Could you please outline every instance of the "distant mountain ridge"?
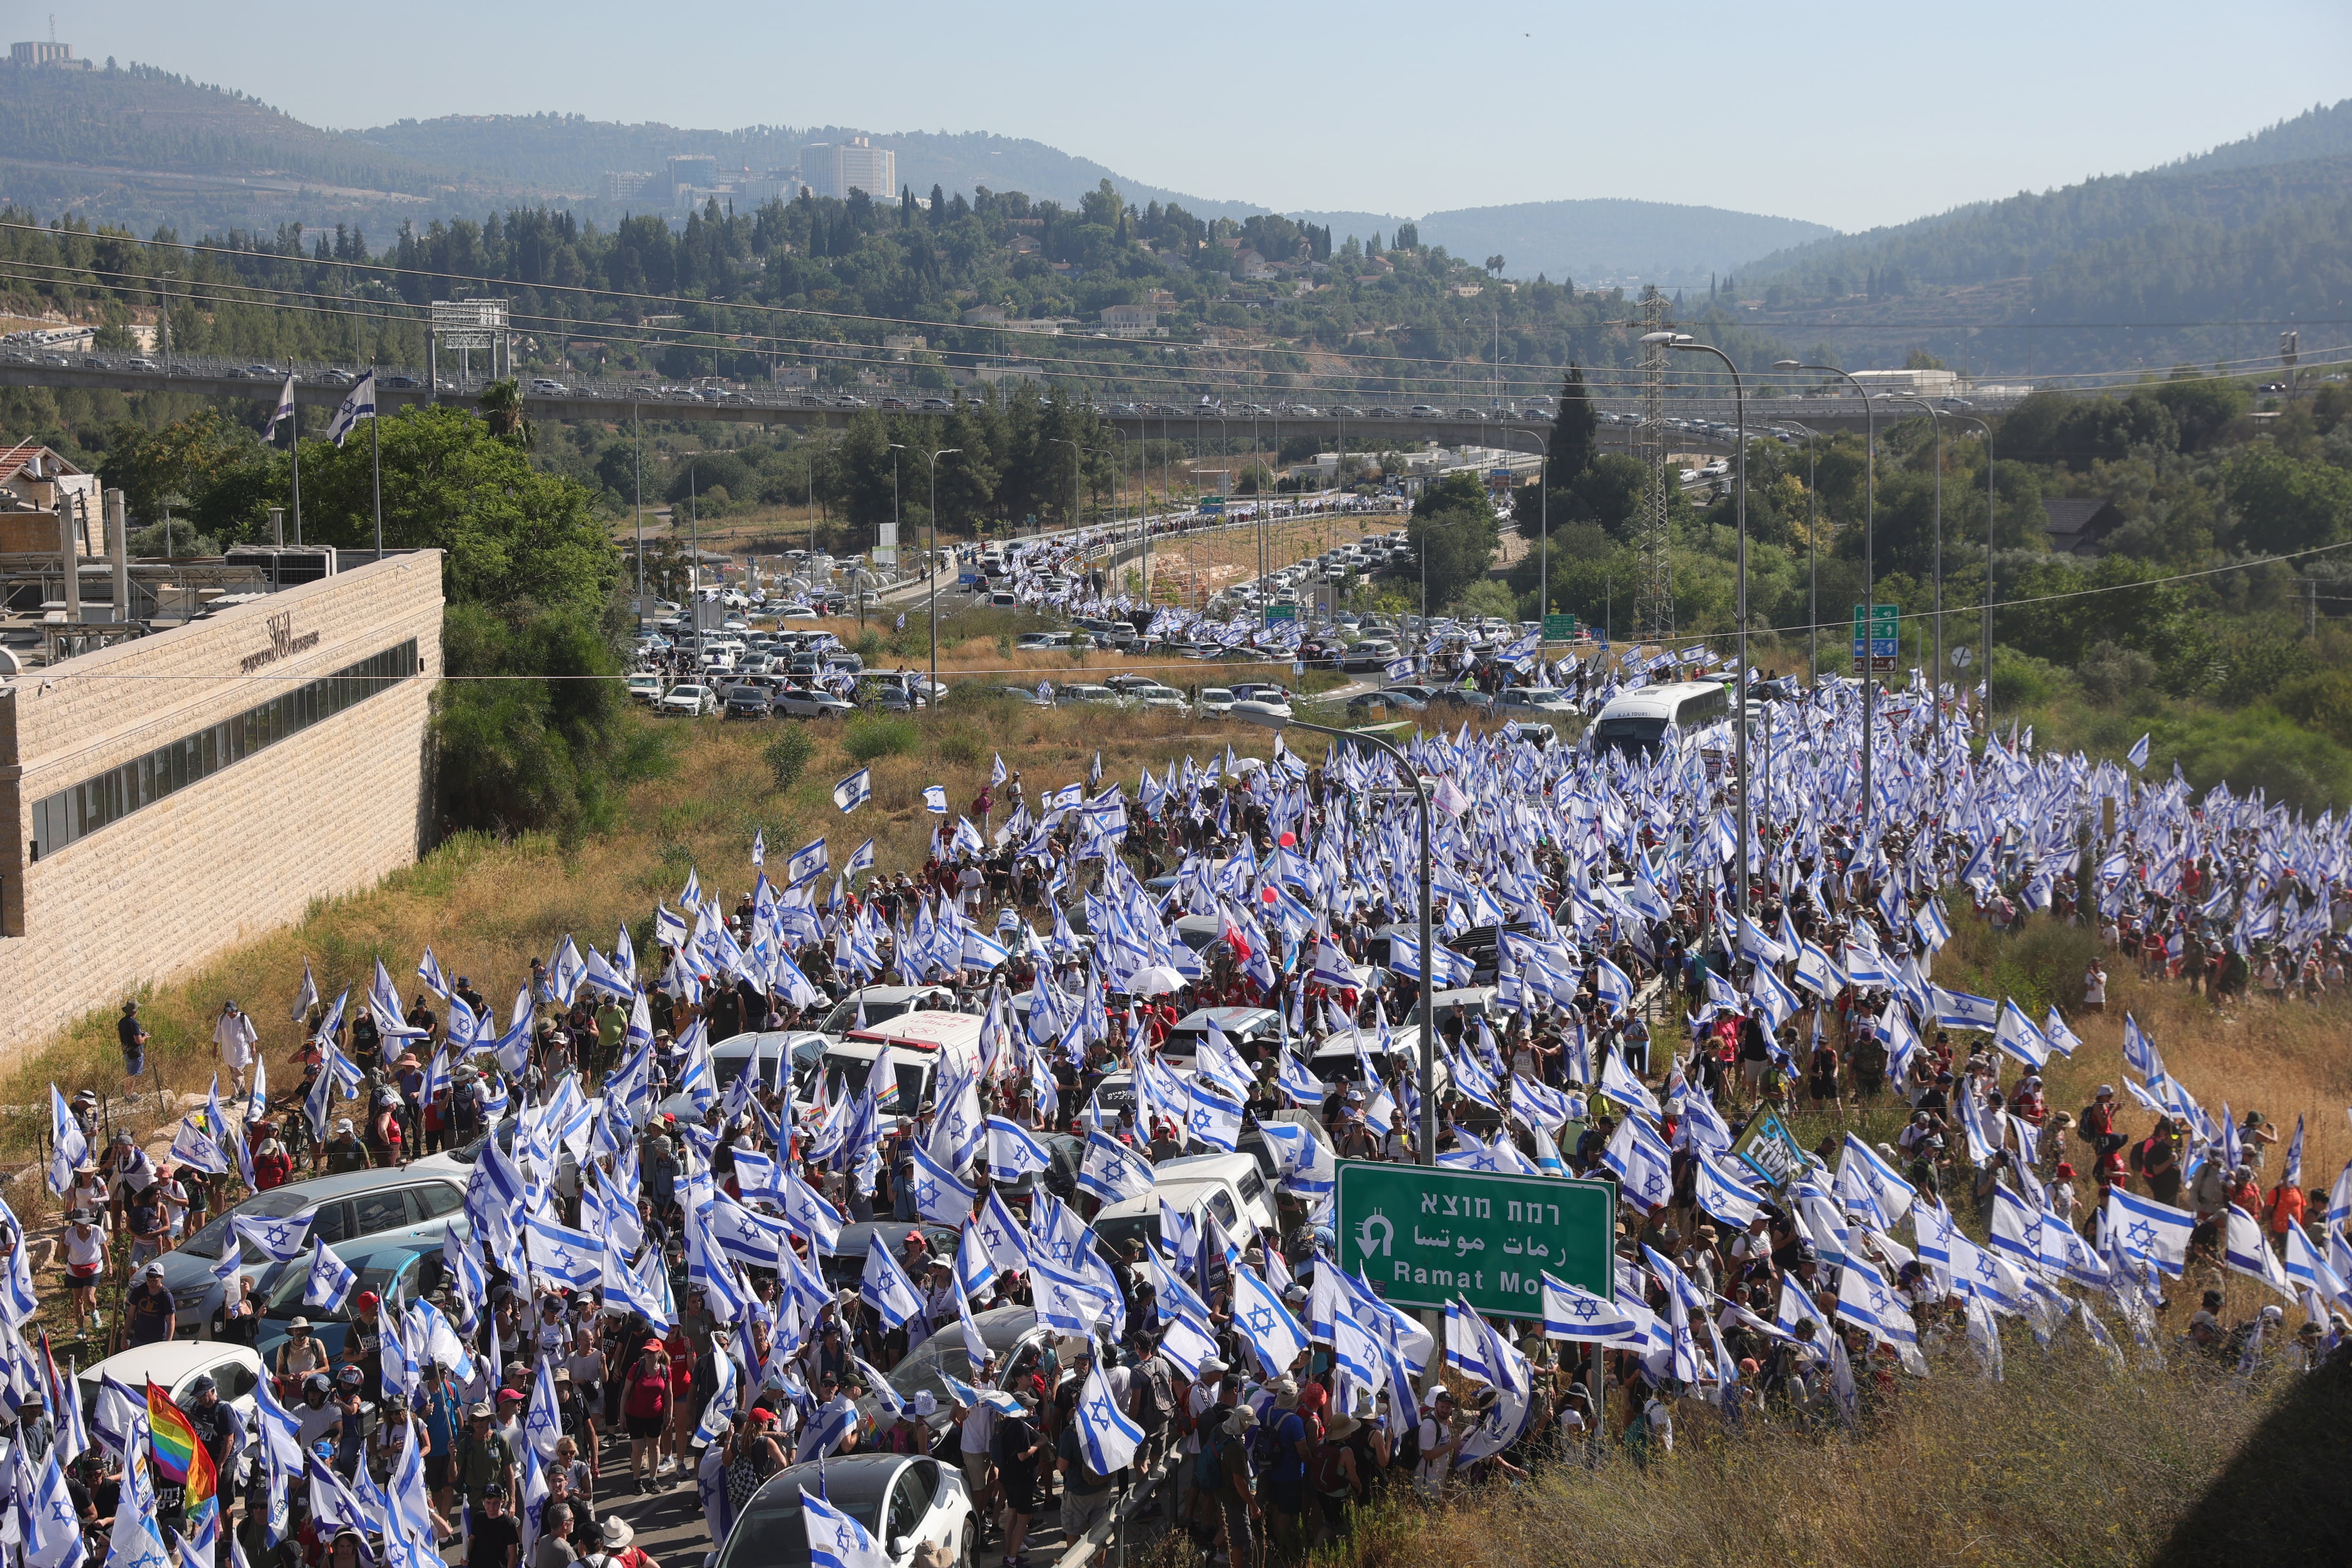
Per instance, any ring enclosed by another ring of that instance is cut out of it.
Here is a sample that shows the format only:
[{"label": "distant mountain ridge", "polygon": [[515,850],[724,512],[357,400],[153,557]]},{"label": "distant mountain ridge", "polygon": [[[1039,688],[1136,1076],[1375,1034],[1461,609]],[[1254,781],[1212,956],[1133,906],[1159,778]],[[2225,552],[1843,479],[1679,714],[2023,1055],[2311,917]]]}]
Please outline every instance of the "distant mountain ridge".
[{"label": "distant mountain ridge", "polygon": [[2228,233],[2265,222],[2284,208],[2352,193],[2352,99],[2278,123],[2241,141],[2137,174],[2096,177],[2058,189],[1971,204],[1909,222],[1760,253],[1738,269],[1745,286],[1779,283],[1812,292],[1830,291],[1832,279],[1858,290],[1872,274],[1899,273],[1902,286],[1969,284],[2030,275],[2066,255],[2164,226],[2212,224]]}]

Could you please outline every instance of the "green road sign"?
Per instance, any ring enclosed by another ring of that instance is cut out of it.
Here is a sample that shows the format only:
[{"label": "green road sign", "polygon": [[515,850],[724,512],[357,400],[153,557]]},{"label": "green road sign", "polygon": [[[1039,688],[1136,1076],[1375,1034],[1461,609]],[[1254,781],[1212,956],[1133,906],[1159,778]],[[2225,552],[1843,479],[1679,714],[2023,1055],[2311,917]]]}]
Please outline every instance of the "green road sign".
[{"label": "green road sign", "polygon": [[1548,614],[1542,617],[1541,634],[1545,642],[1563,642],[1575,640],[1577,619],[1574,615],[1559,614]]},{"label": "green road sign", "polygon": [[[1895,605],[1856,605],[1853,609],[1854,636],[1858,637],[1892,637],[1899,636],[1900,606]],[[1869,625],[1868,632],[1864,631],[1865,619]]]},{"label": "green road sign", "polygon": [[1460,1297],[1484,1313],[1523,1318],[1540,1317],[1542,1272],[1604,1296],[1612,1292],[1616,1185],[1604,1181],[1518,1176],[1364,1161],[1341,1161],[1337,1171],[1339,1267],[1361,1273],[1383,1300],[1399,1306],[1439,1308]]},{"label": "green road sign", "polygon": [[1776,1188],[1784,1186],[1789,1180],[1807,1168],[1808,1159],[1802,1148],[1771,1110],[1761,1109],[1736,1142],[1731,1152]]},{"label": "green road sign", "polygon": [[1202,498],[1200,504],[1200,512],[1208,515],[1221,515],[1224,509],[1224,500],[1219,497]]},{"label": "green road sign", "polygon": [[1266,616],[1268,622],[1289,622],[1297,620],[1297,607],[1295,604],[1275,604],[1267,606]]}]

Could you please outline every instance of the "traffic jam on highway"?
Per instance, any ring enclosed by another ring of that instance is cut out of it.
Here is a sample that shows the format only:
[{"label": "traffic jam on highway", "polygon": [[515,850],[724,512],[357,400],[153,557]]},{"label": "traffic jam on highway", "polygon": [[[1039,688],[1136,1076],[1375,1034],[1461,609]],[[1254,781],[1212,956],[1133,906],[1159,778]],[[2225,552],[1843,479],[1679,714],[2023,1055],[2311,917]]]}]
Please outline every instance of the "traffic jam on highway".
[{"label": "traffic jam on highway", "polygon": [[[1090,529],[1038,540],[942,551],[939,592],[943,622],[975,605],[1031,612],[1039,625],[1013,637],[1013,653],[1083,656],[1097,648],[1166,670],[1180,663],[1235,665],[1303,677],[1318,669],[1357,678],[1317,695],[1358,721],[1438,710],[1459,718],[1483,713],[1538,724],[1580,710],[1572,695],[1541,681],[1541,624],[1495,616],[1454,618],[1336,608],[1327,591],[1391,574],[1410,578],[1418,559],[1403,531],[1367,535],[1233,585],[1198,612],[1107,592],[1102,552],[1130,539],[1128,530]],[[793,549],[786,571],[752,587],[703,588],[699,615],[671,600],[653,603],[628,679],[631,697],[667,717],[826,720],[864,712],[908,712],[945,700],[952,683],[923,668],[872,666],[842,638],[856,590],[835,585],[863,564]],[[1068,679],[1026,670],[965,673],[953,678],[1027,704],[1220,713],[1269,703],[1284,712],[1303,695],[1279,679],[1177,680],[1073,664]],[[920,592],[902,609],[866,600],[866,611],[891,616],[894,630],[929,613]],[[1589,628],[1570,637],[1571,653],[1604,654]]]}]

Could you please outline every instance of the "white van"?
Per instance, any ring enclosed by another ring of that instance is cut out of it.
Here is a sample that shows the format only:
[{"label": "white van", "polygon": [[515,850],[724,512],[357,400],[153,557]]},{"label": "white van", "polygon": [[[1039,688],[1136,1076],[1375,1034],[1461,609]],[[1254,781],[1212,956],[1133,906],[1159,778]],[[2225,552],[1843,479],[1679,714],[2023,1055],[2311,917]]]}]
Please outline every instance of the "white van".
[{"label": "white van", "polygon": [[1607,703],[1585,733],[1586,745],[1592,750],[1610,749],[1633,756],[1646,756],[1655,752],[1670,723],[1685,736],[1725,718],[1730,710],[1729,693],[1723,684],[1712,681],[1665,683],[1622,693]]}]

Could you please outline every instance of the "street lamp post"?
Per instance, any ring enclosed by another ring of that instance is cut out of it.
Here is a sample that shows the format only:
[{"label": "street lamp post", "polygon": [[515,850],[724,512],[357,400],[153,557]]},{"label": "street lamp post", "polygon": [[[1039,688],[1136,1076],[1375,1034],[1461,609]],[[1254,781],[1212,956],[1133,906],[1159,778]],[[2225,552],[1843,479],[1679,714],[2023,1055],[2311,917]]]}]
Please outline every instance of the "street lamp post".
[{"label": "street lamp post", "polygon": [[1933,552],[1931,617],[1934,624],[1934,647],[1929,674],[1929,693],[1931,700],[1931,744],[1940,752],[1941,686],[1943,676],[1943,629],[1941,620],[1942,561],[1941,481],[1944,451],[1940,411],[1927,399],[1911,395],[1885,394],[1890,401],[1913,403],[1926,411],[1931,418],[1936,448],[1933,489]]},{"label": "street lamp post", "polygon": [[1420,1036],[1419,1085],[1421,1111],[1417,1140],[1418,1163],[1433,1164],[1436,1136],[1436,1103],[1433,1083],[1434,1043],[1432,1012],[1433,931],[1432,911],[1431,793],[1419,773],[1399,747],[1380,734],[1314,724],[1285,716],[1279,710],[1236,709],[1232,716],[1273,730],[1295,729],[1369,746],[1391,757],[1419,804],[1419,892],[1418,928],[1420,963],[1417,1016]]},{"label": "street lamp post", "polygon": [[1747,443],[1743,382],[1732,358],[1720,348],[1696,342],[1687,334],[1663,331],[1643,335],[1643,343],[1663,343],[1673,351],[1711,353],[1724,364],[1733,381],[1738,434],[1738,465],[1736,479],[1737,556],[1737,638],[1738,697],[1735,730],[1738,802],[1737,867],[1732,907],[1744,916],[1748,878],[1749,807],[1747,713],[1748,679],[1748,533],[1746,517],[1748,496]]},{"label": "street lamp post", "polygon": [[1809,581],[1808,643],[1809,648],[1808,688],[1818,688],[1818,535],[1815,456],[1817,432],[1792,422],[1789,426],[1805,435],[1808,461],[1808,519]]},{"label": "street lamp post", "polygon": [[1874,591],[1874,407],[1866,390],[1851,373],[1834,367],[1804,363],[1794,360],[1775,361],[1775,370],[1792,370],[1840,376],[1852,384],[1865,415],[1864,647],[1861,674],[1863,700],[1860,826],[1866,834],[1872,814],[1872,764],[1874,681],[1868,632]]},{"label": "street lamp post", "polygon": [[936,462],[939,457],[960,454],[960,448],[942,448],[919,454],[926,457],[929,469],[930,507],[928,526],[927,574],[929,580],[929,658],[930,684],[926,693],[926,705],[935,705],[940,699],[937,668],[937,544]]},{"label": "street lamp post", "polygon": [[1983,419],[1967,416],[1954,416],[1960,422],[1975,425],[1984,435],[1987,479],[1987,581],[1984,592],[1981,679],[1984,693],[1981,711],[1985,733],[1990,734],[1990,697],[1993,639],[1995,478],[1991,426]]},{"label": "street lamp post", "polygon": [[1500,433],[1505,437],[1524,436],[1536,442],[1539,464],[1538,477],[1540,543],[1539,548],[1539,591],[1538,621],[1548,618],[1549,589],[1548,559],[1548,473],[1549,451],[1537,433],[1505,426]]}]

